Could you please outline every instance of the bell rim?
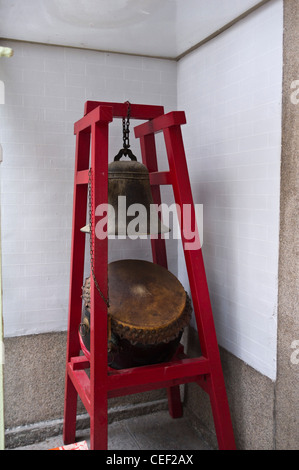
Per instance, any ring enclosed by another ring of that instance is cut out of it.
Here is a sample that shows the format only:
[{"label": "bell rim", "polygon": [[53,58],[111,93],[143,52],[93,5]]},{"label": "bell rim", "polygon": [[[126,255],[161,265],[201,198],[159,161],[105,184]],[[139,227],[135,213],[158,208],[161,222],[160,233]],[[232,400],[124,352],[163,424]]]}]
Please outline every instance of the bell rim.
[{"label": "bell rim", "polygon": [[[132,236],[136,237],[143,237],[147,236],[163,234],[170,233],[171,229],[170,228],[166,226],[161,222],[161,229],[158,231],[150,231],[146,233],[145,232],[141,232],[135,233],[136,232],[128,233],[126,229],[126,233],[127,234],[110,231],[108,230],[107,236],[114,237],[124,237],[124,236],[128,237]],[[83,233],[90,235],[90,225],[88,224],[83,227],[79,230]]]}]

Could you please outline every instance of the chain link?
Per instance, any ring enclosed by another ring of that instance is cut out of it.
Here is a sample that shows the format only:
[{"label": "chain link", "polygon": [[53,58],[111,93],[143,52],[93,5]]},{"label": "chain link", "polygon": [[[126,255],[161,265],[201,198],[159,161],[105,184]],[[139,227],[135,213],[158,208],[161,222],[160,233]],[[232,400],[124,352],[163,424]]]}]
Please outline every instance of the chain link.
[{"label": "chain link", "polygon": [[123,147],[114,158],[114,161],[119,161],[123,156],[127,156],[128,157],[133,161],[137,161],[137,160],[136,156],[131,152],[133,151],[129,148],[130,146],[129,137],[130,129],[129,131],[130,121],[131,105],[129,101],[125,102],[126,105],[127,103],[127,117],[122,119],[123,141]]},{"label": "chain link", "polygon": [[126,103],[128,107],[127,112],[127,117],[122,119],[123,127],[123,148],[126,149],[130,148],[129,136],[130,132],[129,128],[130,124],[130,118],[131,106],[129,101],[126,102]]},{"label": "chain link", "polygon": [[110,304],[109,303],[109,297],[107,300],[101,290],[97,280],[95,276],[94,269],[94,239],[93,235],[92,216],[92,199],[93,201],[92,194],[92,171],[90,167],[88,175],[89,175],[88,184],[88,190],[89,214],[90,236],[90,258],[91,272],[94,283],[101,297],[109,309]]}]

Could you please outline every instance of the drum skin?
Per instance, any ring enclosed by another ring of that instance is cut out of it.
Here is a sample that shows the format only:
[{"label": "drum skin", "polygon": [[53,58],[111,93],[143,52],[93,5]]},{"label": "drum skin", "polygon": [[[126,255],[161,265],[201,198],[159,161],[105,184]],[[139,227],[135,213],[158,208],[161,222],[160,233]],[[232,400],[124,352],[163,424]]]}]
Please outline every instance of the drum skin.
[{"label": "drum skin", "polygon": [[[170,361],[177,349],[184,329],[189,324],[192,310],[190,300],[182,285],[175,276],[166,269],[156,264],[140,260],[121,260],[108,264],[108,282],[110,306],[108,311],[109,323],[111,323],[111,333],[108,360],[110,366],[116,369],[121,369]],[[90,345],[89,325],[90,313],[90,278],[86,278],[82,296],[84,302],[80,335],[85,346],[89,351]]]}]

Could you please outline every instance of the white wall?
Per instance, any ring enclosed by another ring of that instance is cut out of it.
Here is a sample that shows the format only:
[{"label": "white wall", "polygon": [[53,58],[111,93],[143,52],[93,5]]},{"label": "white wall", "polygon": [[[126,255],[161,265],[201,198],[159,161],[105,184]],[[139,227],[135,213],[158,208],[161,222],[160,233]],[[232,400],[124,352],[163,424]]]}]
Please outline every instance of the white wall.
[{"label": "white wall", "polygon": [[[277,289],[279,234],[279,210],[281,131],[282,57],[283,9],[281,0],[274,0],[208,43],[178,62],[178,108],[186,111],[187,125],[182,128],[195,203],[203,203],[203,224],[204,230],[203,249],[219,344],[273,380],[276,375]],[[180,253],[179,276],[187,284],[183,261]]]},{"label": "white wall", "polygon": [[[11,42],[6,44],[14,48],[14,57],[0,60],[0,78],[5,84],[5,105],[0,105],[0,141],[3,147],[4,159],[2,166],[2,223],[4,326],[5,336],[11,336],[52,331],[65,329],[67,325],[69,282],[73,178],[75,139],[73,132],[73,123],[83,116],[84,104],[87,99],[151,104],[164,105],[167,112],[176,109],[176,62],[170,61],[56,47]],[[114,242],[110,245],[110,260],[131,257],[146,259],[151,258],[149,241]],[[118,119],[112,123],[110,130],[111,160],[122,146],[122,122]],[[132,149],[140,161],[139,142],[134,141],[133,127],[137,122],[131,121],[131,139]],[[170,255],[170,265],[176,270],[176,246]],[[161,164],[165,164],[165,152],[161,142],[158,138]]]},{"label": "white wall", "polygon": [[[276,373],[276,315],[278,251],[282,60],[282,0],[274,0],[238,24],[178,62],[87,51],[22,43],[10,43],[15,51],[14,57],[0,60],[0,78],[6,87],[6,105],[0,105],[0,139],[4,153],[2,168],[2,209],[4,329],[6,337],[66,329],[67,320],[74,154],[73,123],[83,116],[84,102],[88,99],[155,104],[164,104],[166,112],[177,108],[186,111],[187,122],[183,132],[195,204],[204,204],[204,254],[219,344],[273,380]],[[151,259],[148,242],[132,242],[117,244],[115,240],[110,247],[110,260],[131,257]],[[116,120],[111,126],[111,159],[121,146],[121,120]],[[160,168],[167,168],[163,142],[158,139]],[[179,256],[179,278],[188,286],[181,250]],[[176,273],[176,245],[169,249],[171,270]],[[138,145],[132,142],[133,151],[138,155]]]}]

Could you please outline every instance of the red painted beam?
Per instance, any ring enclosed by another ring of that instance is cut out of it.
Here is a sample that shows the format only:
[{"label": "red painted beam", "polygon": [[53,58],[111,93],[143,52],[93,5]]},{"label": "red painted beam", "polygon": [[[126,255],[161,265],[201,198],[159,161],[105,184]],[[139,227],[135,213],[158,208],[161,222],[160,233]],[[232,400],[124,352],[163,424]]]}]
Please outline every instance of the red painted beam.
[{"label": "red painted beam", "polygon": [[164,387],[166,382],[167,383],[173,384],[173,380],[179,380],[179,383],[184,383],[184,381],[188,381],[188,378],[210,373],[209,362],[206,358],[200,357],[201,358],[179,360],[179,361],[160,364],[121,370],[119,371],[110,372],[108,379],[108,389],[110,390],[123,389],[133,387],[145,386],[145,388],[151,384],[160,382]]},{"label": "red painted beam", "polygon": [[74,371],[77,370],[82,370],[87,369],[90,367],[90,363],[88,359],[84,356],[77,356],[79,357],[75,357],[71,358],[71,366]]},{"label": "red painted beam", "polygon": [[99,106],[78,121],[74,125],[74,134],[78,134],[80,132],[90,132],[91,128],[91,125],[95,123],[100,121],[105,122],[110,122],[113,120],[112,107],[103,104],[102,106]]},{"label": "red painted beam", "polygon": [[[164,114],[164,107],[162,106],[151,105],[135,104],[131,104],[130,111],[130,117],[133,119],[138,119],[145,120],[152,119]],[[128,106],[127,103],[104,102],[98,101],[86,101],[84,111],[85,116],[91,112],[98,107],[103,105],[112,107],[112,111],[113,117],[119,118],[123,118],[127,117]]]},{"label": "red painted beam", "polygon": [[[109,377],[107,394],[109,398],[129,395],[157,389],[172,387],[179,385],[193,382],[198,384],[201,377],[209,374],[209,361],[205,358],[201,358],[179,360],[175,362],[166,363],[120,370],[116,370],[109,368]],[[68,366],[68,372],[71,379],[87,411],[90,412],[90,381],[86,373],[82,369],[89,368],[89,363],[83,355],[72,359]]]},{"label": "red painted beam", "polygon": [[90,414],[91,412],[90,388],[90,380],[85,371],[83,370],[73,370],[71,364],[68,364],[68,374],[78,394],[79,395],[86,410]]},{"label": "red painted beam", "polygon": [[89,176],[89,171],[88,169],[86,170],[82,170],[77,172],[76,175],[76,183],[77,185],[88,184]]},{"label": "red painted beam", "polygon": [[185,112],[181,111],[175,111],[164,115],[162,115],[152,120],[139,125],[134,128],[135,136],[137,139],[146,135],[158,133],[164,129],[175,126],[186,124]]},{"label": "red painted beam", "polygon": [[127,387],[108,391],[108,399],[112,398],[146,392],[154,390],[163,389],[165,388],[168,389],[172,387],[176,387],[183,384],[190,383],[196,383],[199,377],[200,376],[194,376],[192,377],[186,377],[178,379],[166,380],[159,382],[152,381],[154,382],[144,384],[127,386]]},{"label": "red painted beam", "polygon": [[163,172],[156,172],[150,173],[150,184],[153,186],[158,185],[156,186],[163,185],[170,185],[172,184],[171,179],[171,175],[169,171],[165,171]]}]

